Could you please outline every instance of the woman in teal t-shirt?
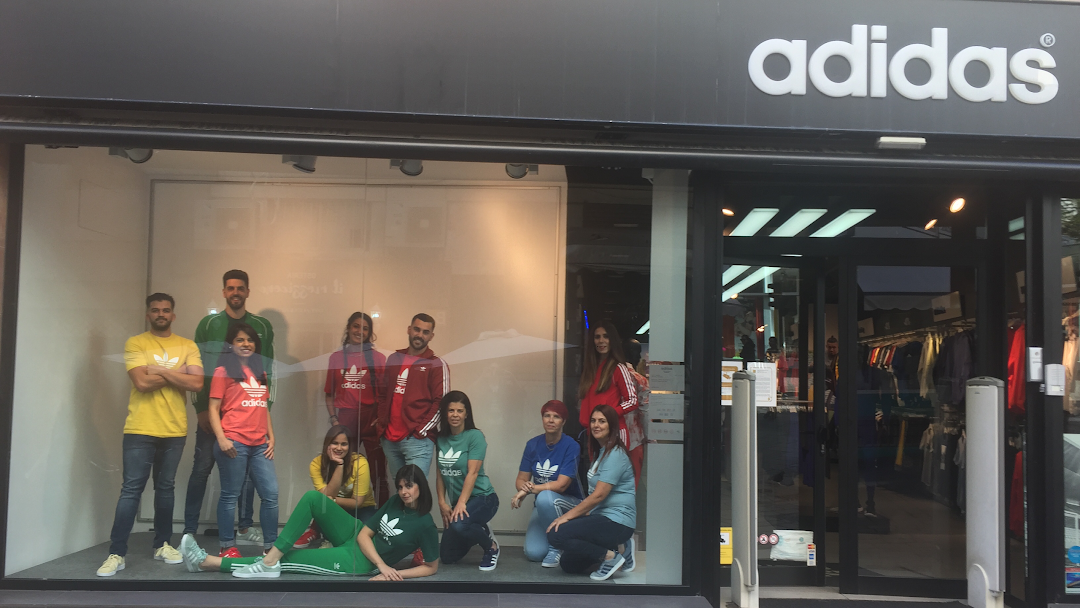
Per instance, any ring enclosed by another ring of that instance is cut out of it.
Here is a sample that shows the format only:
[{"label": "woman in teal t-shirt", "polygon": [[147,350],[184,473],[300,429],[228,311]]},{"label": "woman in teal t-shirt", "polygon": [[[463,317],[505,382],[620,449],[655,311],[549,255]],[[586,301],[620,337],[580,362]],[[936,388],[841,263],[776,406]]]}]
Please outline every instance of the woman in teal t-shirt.
[{"label": "woman in teal t-shirt", "polygon": [[593,580],[605,580],[620,569],[631,571],[634,566],[634,544],[632,536],[636,522],[635,487],[633,467],[619,433],[619,417],[613,407],[602,403],[594,409],[589,419],[589,454],[594,458],[588,473],[589,494],[581,503],[566,513],[556,518],[548,528],[548,540],[552,547],[563,552],[559,565],[568,573],[582,573],[595,569],[590,576]]},{"label": "woman in teal t-shirt", "polygon": [[452,564],[464,557],[473,546],[480,546],[484,551],[479,568],[482,572],[496,569],[499,553],[499,546],[488,524],[498,510],[499,501],[483,468],[487,445],[484,435],[475,425],[471,403],[466,394],[460,391],[451,391],[442,397],[440,404],[440,418],[442,422],[437,440],[437,464],[439,475],[437,479],[437,494],[444,527],[440,556],[442,563]]}]

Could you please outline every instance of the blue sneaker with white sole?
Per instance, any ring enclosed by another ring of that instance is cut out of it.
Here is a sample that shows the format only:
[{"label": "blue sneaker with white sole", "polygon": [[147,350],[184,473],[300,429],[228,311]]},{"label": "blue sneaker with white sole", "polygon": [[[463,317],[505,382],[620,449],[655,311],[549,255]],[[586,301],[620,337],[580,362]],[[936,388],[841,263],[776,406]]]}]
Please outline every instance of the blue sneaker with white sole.
[{"label": "blue sneaker with white sole", "polygon": [[625,544],[624,551],[620,554],[624,557],[625,562],[621,569],[623,572],[632,572],[635,567],[635,558],[636,544],[634,539],[632,536]]},{"label": "blue sneaker with white sole", "polygon": [[598,570],[590,574],[591,580],[602,581],[608,579],[625,564],[625,559],[621,553],[616,553],[613,558],[602,562]]}]

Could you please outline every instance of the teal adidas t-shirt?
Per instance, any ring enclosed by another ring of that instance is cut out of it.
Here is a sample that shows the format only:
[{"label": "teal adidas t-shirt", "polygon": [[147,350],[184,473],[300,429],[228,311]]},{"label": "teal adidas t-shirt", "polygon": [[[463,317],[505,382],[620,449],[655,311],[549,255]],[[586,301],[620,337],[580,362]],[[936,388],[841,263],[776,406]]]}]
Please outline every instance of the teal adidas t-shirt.
[{"label": "teal adidas t-shirt", "polygon": [[418,547],[421,551],[425,562],[433,562],[439,559],[439,545],[438,532],[430,513],[422,515],[413,510],[405,508],[400,496],[394,495],[371,517],[363,524],[374,530],[373,543],[377,552],[388,565],[392,566],[414,552]]},{"label": "teal adidas t-shirt", "polygon": [[[468,429],[457,435],[441,436],[437,438],[437,458],[438,470],[444,484],[448,501],[451,506],[456,504],[461,493],[465,477],[468,472],[468,460],[483,460],[486,455],[487,444],[483,433],[477,429]],[[494,493],[492,486],[482,463],[470,497],[475,496],[485,496]]]},{"label": "teal adidas t-shirt", "polygon": [[635,484],[632,464],[624,449],[617,448],[605,457],[605,450],[601,450],[600,455],[588,471],[589,494],[593,493],[598,482],[610,483],[612,488],[608,495],[590,514],[603,516],[614,522],[633,528],[636,524],[636,511]]}]

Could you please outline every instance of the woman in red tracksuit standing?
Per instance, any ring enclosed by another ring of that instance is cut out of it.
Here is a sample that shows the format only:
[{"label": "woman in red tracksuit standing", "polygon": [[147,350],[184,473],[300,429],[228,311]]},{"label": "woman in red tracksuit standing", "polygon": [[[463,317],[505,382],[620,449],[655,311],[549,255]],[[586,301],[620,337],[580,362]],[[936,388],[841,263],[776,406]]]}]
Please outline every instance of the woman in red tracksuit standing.
[{"label": "woman in red tracksuit standing", "polygon": [[378,424],[378,405],[384,385],[383,375],[386,365],[386,357],[374,348],[375,335],[372,330],[373,324],[370,316],[362,312],[354,312],[347,321],[342,348],[330,356],[324,390],[330,425],[342,425],[351,430],[350,444],[352,452],[358,452],[358,444],[362,444],[370,467],[372,485],[377,506],[383,506],[390,496],[386,470],[386,459],[381,446]]},{"label": "woman in red tracksuit standing", "polygon": [[[579,421],[583,428],[588,428],[589,420],[594,408],[602,404],[610,405],[619,416],[619,433],[625,446],[630,442],[625,416],[639,407],[636,388],[625,357],[621,339],[613,324],[606,320],[595,326],[590,333],[592,348],[586,348],[581,379],[579,383]],[[640,477],[644,450],[639,446],[628,454],[634,469],[635,484]]]}]

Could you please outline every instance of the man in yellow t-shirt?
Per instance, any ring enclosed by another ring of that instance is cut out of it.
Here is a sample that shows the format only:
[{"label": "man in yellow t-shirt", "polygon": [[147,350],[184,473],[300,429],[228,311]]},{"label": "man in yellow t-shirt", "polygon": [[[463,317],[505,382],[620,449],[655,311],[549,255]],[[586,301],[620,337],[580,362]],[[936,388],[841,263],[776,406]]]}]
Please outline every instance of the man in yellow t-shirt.
[{"label": "man in yellow t-shirt", "polygon": [[151,330],[128,339],[125,345],[125,364],[132,384],[123,441],[123,483],[114,518],[109,556],[97,571],[97,576],[111,576],[124,569],[127,543],[137,512],[139,501],[152,472],[155,491],[154,558],[169,564],[182,564],[181,555],[170,544],[172,529],[175,476],[187,436],[186,392],[199,391],[203,383],[202,363],[196,343],[171,333],[171,325],[175,318],[173,297],[163,293],[155,293],[146,298],[146,317]]}]

